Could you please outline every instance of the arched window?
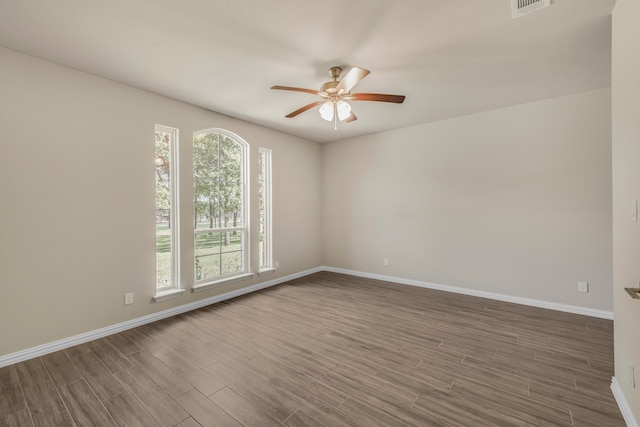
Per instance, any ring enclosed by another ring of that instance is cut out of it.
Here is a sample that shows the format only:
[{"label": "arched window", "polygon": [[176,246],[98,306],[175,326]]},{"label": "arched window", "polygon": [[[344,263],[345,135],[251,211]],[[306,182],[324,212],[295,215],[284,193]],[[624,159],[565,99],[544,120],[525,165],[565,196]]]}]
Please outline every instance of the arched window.
[{"label": "arched window", "polygon": [[195,282],[196,287],[213,283],[217,281],[247,274],[249,270],[248,249],[247,190],[247,159],[248,145],[241,137],[222,129],[209,129],[194,133],[193,147],[194,200]]}]

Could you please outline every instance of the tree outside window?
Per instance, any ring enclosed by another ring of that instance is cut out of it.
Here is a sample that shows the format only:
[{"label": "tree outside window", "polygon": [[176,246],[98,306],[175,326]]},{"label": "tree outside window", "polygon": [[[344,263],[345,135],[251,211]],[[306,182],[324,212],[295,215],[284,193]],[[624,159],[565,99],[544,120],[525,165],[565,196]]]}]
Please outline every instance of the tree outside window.
[{"label": "tree outside window", "polygon": [[195,273],[196,283],[202,283],[246,272],[247,264],[245,205],[246,190],[245,185],[245,167],[247,144],[240,138],[229,132],[217,129],[200,132],[194,135],[193,148],[194,200],[195,260]]}]

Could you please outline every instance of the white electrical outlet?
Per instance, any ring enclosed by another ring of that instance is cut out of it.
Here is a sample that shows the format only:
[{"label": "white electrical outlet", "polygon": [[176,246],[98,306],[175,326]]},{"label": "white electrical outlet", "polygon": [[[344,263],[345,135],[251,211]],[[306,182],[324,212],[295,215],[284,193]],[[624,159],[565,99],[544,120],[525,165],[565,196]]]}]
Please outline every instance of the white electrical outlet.
[{"label": "white electrical outlet", "polygon": [[132,292],[128,292],[130,293],[125,293],[124,298],[124,304],[127,305],[132,304],[134,295]]},{"label": "white electrical outlet", "polygon": [[274,268],[278,269],[280,265],[279,266],[279,261],[275,261],[274,264]]},{"label": "white electrical outlet", "polygon": [[389,260],[388,258],[384,258],[383,261],[383,265],[385,266],[389,266]]},{"label": "white electrical outlet", "polygon": [[588,293],[589,292],[588,287],[588,282],[578,282],[578,292]]}]

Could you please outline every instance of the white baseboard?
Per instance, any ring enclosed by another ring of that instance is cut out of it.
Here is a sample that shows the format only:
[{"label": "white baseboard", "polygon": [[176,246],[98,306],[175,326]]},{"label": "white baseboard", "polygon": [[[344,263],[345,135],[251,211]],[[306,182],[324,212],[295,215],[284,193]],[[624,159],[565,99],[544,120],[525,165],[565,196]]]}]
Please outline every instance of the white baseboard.
[{"label": "white baseboard", "polygon": [[127,321],[31,348],[0,356],[0,368],[77,345],[176,315],[239,296],[253,292],[321,271],[326,271],[426,288],[526,305],[584,315],[613,320],[612,312],[511,296],[445,285],[442,285],[414,280],[338,268],[322,266],[268,281],[234,291],[204,299]]},{"label": "white baseboard", "polygon": [[570,305],[525,298],[494,293],[453,286],[437,284],[410,279],[376,274],[344,269],[324,266],[321,270],[367,278],[438,290],[472,296],[519,304],[554,310],[604,319],[613,320],[613,312]]},{"label": "white baseboard", "polygon": [[611,389],[620,410],[626,423],[627,427],[640,427],[632,412],[630,407],[618,382],[616,377],[612,377],[611,385]]},{"label": "white baseboard", "polygon": [[236,297],[270,287],[288,281],[321,271],[319,267],[275,279],[237,290],[218,295],[148,315],[67,338],[5,355],[0,357],[0,368],[77,345],[163,319]]}]

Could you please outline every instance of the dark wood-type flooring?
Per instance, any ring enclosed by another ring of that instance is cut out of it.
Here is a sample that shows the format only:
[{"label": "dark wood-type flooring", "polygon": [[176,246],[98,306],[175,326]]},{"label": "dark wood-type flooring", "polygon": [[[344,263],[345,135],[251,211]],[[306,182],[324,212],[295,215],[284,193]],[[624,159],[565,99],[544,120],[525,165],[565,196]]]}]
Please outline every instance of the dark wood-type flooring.
[{"label": "dark wood-type flooring", "polygon": [[613,370],[612,321],[331,273],[318,273],[278,286],[0,369],[0,425],[19,426],[332,426],[587,426],[602,427],[625,426],[609,387]]}]

